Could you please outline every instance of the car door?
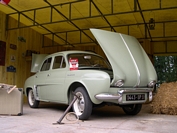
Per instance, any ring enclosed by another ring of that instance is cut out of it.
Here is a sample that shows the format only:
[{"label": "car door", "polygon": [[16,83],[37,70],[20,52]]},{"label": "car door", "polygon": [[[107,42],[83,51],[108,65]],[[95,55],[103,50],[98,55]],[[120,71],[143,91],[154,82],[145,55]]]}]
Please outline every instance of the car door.
[{"label": "car door", "polygon": [[39,99],[44,101],[48,99],[47,97],[50,95],[47,94],[48,84],[46,84],[46,79],[49,75],[48,76],[50,68],[52,59],[52,57],[50,57],[48,58],[44,61],[40,70],[35,76],[35,84],[37,88],[37,94],[39,97]]},{"label": "car door", "polygon": [[65,101],[64,98],[64,84],[66,72],[66,63],[64,57],[62,55],[58,55],[53,57],[54,61],[53,59],[53,64],[50,71],[48,71],[46,81],[45,81],[48,87],[48,89],[46,90],[47,96],[48,94],[47,100],[55,102],[61,102]]}]

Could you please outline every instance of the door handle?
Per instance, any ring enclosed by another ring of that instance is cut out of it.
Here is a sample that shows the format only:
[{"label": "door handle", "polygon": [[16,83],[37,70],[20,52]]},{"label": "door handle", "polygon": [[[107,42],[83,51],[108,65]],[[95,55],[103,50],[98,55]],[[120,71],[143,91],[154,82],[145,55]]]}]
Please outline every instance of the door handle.
[{"label": "door handle", "polygon": [[37,76],[36,77],[37,79]]}]

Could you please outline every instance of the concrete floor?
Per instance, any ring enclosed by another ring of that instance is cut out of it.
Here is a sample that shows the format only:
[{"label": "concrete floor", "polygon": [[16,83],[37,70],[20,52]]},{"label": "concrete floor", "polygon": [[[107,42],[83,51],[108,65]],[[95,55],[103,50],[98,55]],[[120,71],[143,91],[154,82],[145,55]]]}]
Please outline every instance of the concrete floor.
[{"label": "concrete floor", "polygon": [[52,124],[58,121],[61,116],[67,107],[68,106],[57,104],[46,104],[42,103],[38,109],[32,109],[26,104],[24,104],[23,109],[24,112],[22,116],[16,116],[0,115],[0,132],[3,133],[173,133],[177,132],[177,116],[167,115],[158,115],[150,113],[150,105],[144,105],[141,111],[138,115],[134,116],[129,116],[125,115],[121,108],[114,106],[105,106],[105,107],[93,110],[93,112],[89,120],[85,121],[78,121],[73,123],[69,123],[65,118],[62,122],[66,124],[56,125]]}]

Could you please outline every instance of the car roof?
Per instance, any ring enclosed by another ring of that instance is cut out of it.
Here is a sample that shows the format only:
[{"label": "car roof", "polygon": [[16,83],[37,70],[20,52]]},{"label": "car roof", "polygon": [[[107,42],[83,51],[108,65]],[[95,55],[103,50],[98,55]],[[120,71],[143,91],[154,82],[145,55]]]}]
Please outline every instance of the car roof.
[{"label": "car roof", "polygon": [[32,72],[37,72],[41,63],[48,58],[55,57],[53,56],[61,55],[65,56],[69,54],[80,53],[91,54],[96,55],[98,55],[93,52],[84,51],[74,50],[70,50],[68,51],[64,51],[58,52],[51,54],[46,55],[48,54],[33,54],[32,59],[31,73]]},{"label": "car roof", "polygon": [[[56,53],[50,54],[47,57],[55,56],[59,54],[67,55],[67,54],[73,54],[73,53],[86,53],[86,54],[95,54],[94,52],[90,52],[90,51],[80,51],[80,50],[68,50],[68,51],[61,51],[61,52],[56,52]],[[97,54],[96,54],[97,55]]]}]

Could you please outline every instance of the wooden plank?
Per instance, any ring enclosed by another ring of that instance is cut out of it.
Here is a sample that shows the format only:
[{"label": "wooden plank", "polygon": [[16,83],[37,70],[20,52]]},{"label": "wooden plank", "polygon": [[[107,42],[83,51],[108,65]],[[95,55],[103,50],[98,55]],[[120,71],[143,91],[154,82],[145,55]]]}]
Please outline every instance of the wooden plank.
[{"label": "wooden plank", "polygon": [[1,83],[0,84],[0,88],[2,89],[6,89],[6,90],[8,94],[12,92],[16,87],[16,85],[12,85]]}]

